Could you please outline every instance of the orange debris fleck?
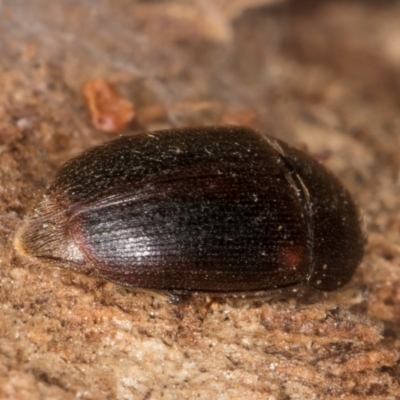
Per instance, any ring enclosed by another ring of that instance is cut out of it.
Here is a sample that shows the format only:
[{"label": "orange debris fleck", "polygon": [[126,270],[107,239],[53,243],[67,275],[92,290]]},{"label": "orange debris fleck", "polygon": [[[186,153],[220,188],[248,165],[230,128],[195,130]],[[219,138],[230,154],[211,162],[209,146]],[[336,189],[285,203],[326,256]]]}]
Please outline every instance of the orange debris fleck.
[{"label": "orange debris fleck", "polygon": [[222,114],[221,119],[221,123],[224,125],[230,125],[243,126],[254,127],[257,117],[255,110],[249,108],[244,109],[236,110],[228,109]]},{"label": "orange debris fleck", "polygon": [[133,118],[135,114],[133,104],[128,100],[121,97],[112,85],[102,78],[98,78],[87,81],[83,87],[83,94],[91,116],[91,122],[96,129],[106,132],[116,132],[122,130]]}]

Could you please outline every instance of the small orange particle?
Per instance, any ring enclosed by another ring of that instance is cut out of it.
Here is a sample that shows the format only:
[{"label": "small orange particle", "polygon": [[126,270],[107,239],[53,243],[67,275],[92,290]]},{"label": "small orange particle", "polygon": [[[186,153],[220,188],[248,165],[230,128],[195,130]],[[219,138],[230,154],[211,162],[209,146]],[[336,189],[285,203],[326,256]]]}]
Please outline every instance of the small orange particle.
[{"label": "small orange particle", "polygon": [[101,77],[87,81],[83,87],[83,94],[90,113],[93,126],[97,129],[106,132],[116,132],[122,130],[133,118],[135,114],[133,104],[128,100],[120,96],[112,85],[103,79]]},{"label": "small orange particle", "polygon": [[136,120],[140,125],[144,125],[167,118],[168,114],[165,106],[159,103],[156,103],[138,108],[136,114]]},{"label": "small orange particle", "polygon": [[230,125],[243,126],[254,127],[257,117],[255,110],[248,108],[244,109],[240,109],[236,110],[228,109],[222,114],[221,119],[221,124],[226,125]]}]

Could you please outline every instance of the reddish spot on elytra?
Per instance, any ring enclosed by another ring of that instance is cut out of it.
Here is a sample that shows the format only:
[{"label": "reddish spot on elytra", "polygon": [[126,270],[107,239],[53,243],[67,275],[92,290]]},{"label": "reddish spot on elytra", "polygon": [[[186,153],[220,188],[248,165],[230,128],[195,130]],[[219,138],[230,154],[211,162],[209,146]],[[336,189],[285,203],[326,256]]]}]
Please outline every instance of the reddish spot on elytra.
[{"label": "reddish spot on elytra", "polygon": [[289,267],[290,268],[295,270],[300,267],[300,266],[304,261],[304,250],[305,250],[302,246],[298,246],[294,245],[293,246],[287,247],[283,249],[282,253],[283,263]]}]

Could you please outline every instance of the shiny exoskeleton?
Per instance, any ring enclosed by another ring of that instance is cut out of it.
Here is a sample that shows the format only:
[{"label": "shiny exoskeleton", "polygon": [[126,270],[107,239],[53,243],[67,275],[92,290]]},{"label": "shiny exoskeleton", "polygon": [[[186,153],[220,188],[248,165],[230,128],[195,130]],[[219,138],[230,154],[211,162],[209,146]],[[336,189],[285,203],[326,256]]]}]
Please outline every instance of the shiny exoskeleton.
[{"label": "shiny exoskeleton", "polygon": [[27,216],[15,236],[14,245],[18,252],[35,260],[92,274],[126,286],[167,291],[242,292],[262,291],[302,284],[323,290],[331,290],[341,287],[349,281],[363,255],[364,240],[359,213],[348,191],[325,167],[309,156],[280,141],[243,127],[206,127],[166,130],[123,137],[88,150],[65,164],[37,207]]}]

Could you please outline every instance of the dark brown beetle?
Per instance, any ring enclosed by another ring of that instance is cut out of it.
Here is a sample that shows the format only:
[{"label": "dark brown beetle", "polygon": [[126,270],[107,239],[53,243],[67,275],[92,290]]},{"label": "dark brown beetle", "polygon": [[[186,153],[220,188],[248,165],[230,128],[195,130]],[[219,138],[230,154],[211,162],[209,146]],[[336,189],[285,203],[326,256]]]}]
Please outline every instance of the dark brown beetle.
[{"label": "dark brown beetle", "polygon": [[363,257],[364,238],[358,211],[348,192],[330,172],[312,158],[280,141],[242,127],[204,127],[206,128],[173,129],[120,138],[89,150],[65,164],[35,210],[24,220],[15,237],[14,244],[18,252],[34,259],[102,277],[125,286],[170,291],[198,291],[227,293],[263,291],[300,284],[323,290],[334,290],[348,282]]}]

